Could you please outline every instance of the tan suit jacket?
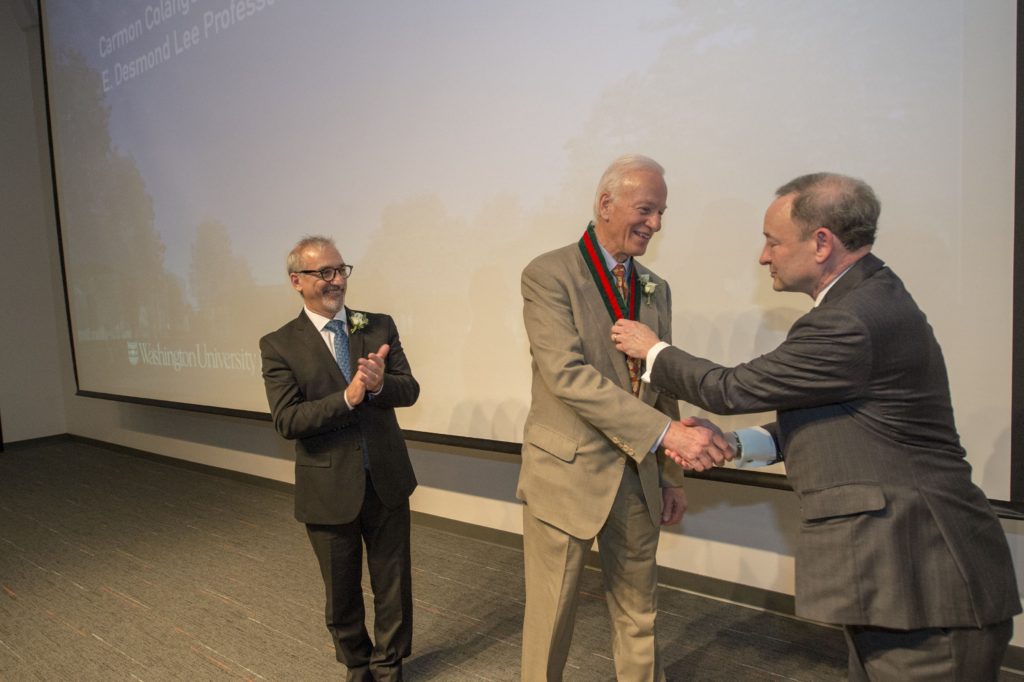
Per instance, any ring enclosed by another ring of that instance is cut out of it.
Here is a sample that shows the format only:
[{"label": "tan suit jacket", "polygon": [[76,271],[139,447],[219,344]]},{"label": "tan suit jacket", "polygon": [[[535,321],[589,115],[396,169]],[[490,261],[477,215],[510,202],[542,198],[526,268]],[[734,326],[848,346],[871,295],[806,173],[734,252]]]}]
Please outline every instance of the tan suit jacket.
[{"label": "tan suit jacket", "polygon": [[[677,400],[643,385],[639,400],[631,394],[625,356],[614,348],[610,336],[612,321],[576,243],[539,256],[526,267],[522,275],[524,318],[532,356],[532,400],[524,431],[521,471],[517,493],[535,517],[580,539],[595,537],[607,518],[620,483],[627,458],[635,459],[653,524],[660,525],[661,487],[682,485],[682,471],[661,454],[652,455],[649,451],[671,419],[678,419]],[[656,331],[661,339],[671,339],[671,302],[668,284],[634,260],[639,274],[647,274],[657,286],[649,304],[641,297],[637,318]]]}]

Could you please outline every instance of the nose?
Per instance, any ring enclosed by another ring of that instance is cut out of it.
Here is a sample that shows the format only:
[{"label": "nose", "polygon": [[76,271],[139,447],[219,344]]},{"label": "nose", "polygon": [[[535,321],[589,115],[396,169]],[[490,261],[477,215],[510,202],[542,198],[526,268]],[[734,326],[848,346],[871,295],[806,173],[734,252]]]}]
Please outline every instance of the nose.
[{"label": "nose", "polygon": [[650,216],[646,222],[647,226],[655,232],[660,231],[661,227],[661,223],[662,217],[660,213],[655,213]]},{"label": "nose", "polygon": [[770,250],[767,244],[765,244],[759,257],[759,265],[769,265],[771,262]]}]

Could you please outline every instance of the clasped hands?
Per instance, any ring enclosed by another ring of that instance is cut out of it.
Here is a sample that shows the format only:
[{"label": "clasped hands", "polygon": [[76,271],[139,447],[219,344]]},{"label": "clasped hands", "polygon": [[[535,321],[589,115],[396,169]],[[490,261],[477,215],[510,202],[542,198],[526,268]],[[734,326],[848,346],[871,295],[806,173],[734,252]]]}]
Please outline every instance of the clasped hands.
[{"label": "clasped hands", "polygon": [[381,389],[385,371],[385,360],[390,349],[389,344],[384,344],[374,353],[370,353],[366,358],[359,358],[355,374],[346,389],[345,395],[349,404],[354,407],[364,401],[367,393],[375,393]]},{"label": "clasped hands", "polygon": [[733,459],[736,451],[735,438],[734,434],[724,434],[718,426],[707,420],[695,417],[688,417],[671,423],[662,441],[662,445],[666,454],[684,469],[698,472],[711,469]]},{"label": "clasped hands", "polygon": [[[705,471],[733,459],[736,452],[736,443],[734,434],[724,434],[718,426],[705,419],[691,417],[672,422],[662,441],[666,454],[684,469],[695,471]],[[651,348],[661,340],[647,325],[634,321],[621,319],[612,326],[611,338],[618,350],[633,358],[645,359]]]}]

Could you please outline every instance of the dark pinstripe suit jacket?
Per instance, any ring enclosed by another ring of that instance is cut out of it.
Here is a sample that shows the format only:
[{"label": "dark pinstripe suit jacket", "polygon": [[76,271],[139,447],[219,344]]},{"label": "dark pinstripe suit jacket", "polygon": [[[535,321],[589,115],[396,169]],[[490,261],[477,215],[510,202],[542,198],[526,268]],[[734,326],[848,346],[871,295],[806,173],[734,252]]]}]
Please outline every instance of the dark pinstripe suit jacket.
[{"label": "dark pinstripe suit jacket", "polygon": [[391,316],[367,313],[368,325],[350,335],[350,355],[353,368],[357,359],[377,350],[383,342],[390,345],[382,391],[350,411],[343,395],[347,382],[320,334],[303,310],[298,317],[260,340],[263,376],[274,425],[283,438],[296,440],[295,515],[300,522],[318,524],[342,524],[356,518],[362,504],[365,482],[361,448],[366,447],[374,489],[385,505],[393,508],[407,500],[417,483],[393,408],[413,405],[419,394],[419,384],[413,377]]},{"label": "dark pinstripe suit jacket", "polygon": [[1007,539],[984,494],[973,484],[954,423],[944,359],[929,323],[897,276],[869,253],[836,283],[819,306],[798,320],[777,350],[730,369],[670,347],[660,353],[653,369],[652,383],[714,413],[729,414],[777,410],[777,423],[769,425],[784,452],[787,474],[801,502],[803,520],[796,553],[796,602],[798,615],[826,622],[900,628],[979,626],[1005,619],[1021,611]]}]

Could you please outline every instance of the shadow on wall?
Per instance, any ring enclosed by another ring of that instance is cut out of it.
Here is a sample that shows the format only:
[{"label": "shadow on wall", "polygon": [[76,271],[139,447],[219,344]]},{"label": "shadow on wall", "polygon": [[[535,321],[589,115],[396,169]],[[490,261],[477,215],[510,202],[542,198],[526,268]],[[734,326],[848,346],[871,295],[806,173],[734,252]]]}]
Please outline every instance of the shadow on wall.
[{"label": "shadow on wall", "polygon": [[293,444],[281,438],[274,430],[271,422],[184,410],[170,410],[166,408],[118,402],[114,404],[117,411],[118,426],[126,432],[134,432],[145,438],[155,438],[188,443],[286,460],[294,460]]},{"label": "shadow on wall", "polygon": [[692,538],[774,552],[793,554],[800,525],[799,501],[792,492],[738,484],[692,479],[685,484],[688,501],[688,508],[682,524],[662,531],[667,533],[680,534]]}]

